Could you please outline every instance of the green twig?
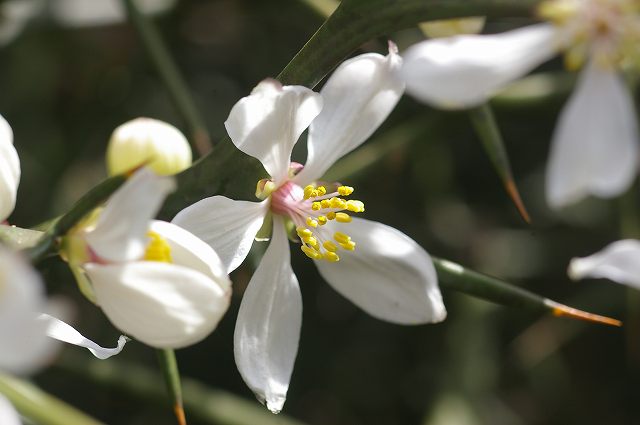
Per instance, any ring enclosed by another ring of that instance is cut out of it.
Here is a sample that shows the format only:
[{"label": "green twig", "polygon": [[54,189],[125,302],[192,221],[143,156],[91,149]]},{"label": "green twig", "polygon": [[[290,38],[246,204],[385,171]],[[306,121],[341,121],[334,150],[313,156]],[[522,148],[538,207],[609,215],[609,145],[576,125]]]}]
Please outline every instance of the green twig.
[{"label": "green twig", "polygon": [[165,85],[176,107],[186,121],[190,131],[190,139],[198,153],[202,156],[211,151],[212,147],[211,137],[197,108],[185,81],[163,42],[161,37],[153,23],[140,11],[133,0],[123,0],[126,9],[131,22],[136,29],[143,45]]},{"label": "green twig", "polygon": [[40,425],[103,425],[102,423],[80,411],[68,404],[50,395],[34,385],[20,379],[6,375],[0,373],[0,394],[2,394],[15,406],[18,411],[28,419]]},{"label": "green twig", "polygon": [[179,425],[186,425],[186,419],[184,410],[180,375],[174,350],[170,349],[156,349],[160,366],[165,383],[167,389],[172,402],[172,407],[176,416]]}]

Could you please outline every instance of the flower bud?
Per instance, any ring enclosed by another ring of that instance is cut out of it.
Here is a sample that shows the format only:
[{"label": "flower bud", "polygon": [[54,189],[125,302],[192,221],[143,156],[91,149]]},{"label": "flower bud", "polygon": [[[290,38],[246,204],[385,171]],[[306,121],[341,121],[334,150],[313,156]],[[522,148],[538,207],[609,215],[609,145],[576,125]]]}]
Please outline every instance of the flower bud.
[{"label": "flower bud", "polygon": [[190,166],[192,161],[191,149],[185,136],[175,127],[167,123],[158,120],[147,118],[137,118],[117,127],[112,134],[107,150],[107,165],[109,174],[113,175],[130,171],[142,165],[146,165],[158,174],[163,175],[171,175],[179,173]]}]

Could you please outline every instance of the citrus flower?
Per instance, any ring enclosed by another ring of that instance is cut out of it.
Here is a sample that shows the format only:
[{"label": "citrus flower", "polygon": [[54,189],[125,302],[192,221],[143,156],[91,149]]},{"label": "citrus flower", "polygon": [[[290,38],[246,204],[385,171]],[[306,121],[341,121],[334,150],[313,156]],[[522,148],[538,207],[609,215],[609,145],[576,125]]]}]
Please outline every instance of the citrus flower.
[{"label": "citrus flower", "polygon": [[[234,338],[235,359],[243,379],[261,401],[274,413],[280,412],[284,404],[298,347],[302,315],[302,303],[298,281],[291,267],[288,235],[297,238],[302,252],[313,260],[320,273],[334,289],[376,318],[399,324],[419,324],[442,321],[446,315],[431,258],[419,245],[403,233],[387,225],[351,216],[364,211],[364,202],[347,198],[355,189],[336,183],[319,183],[319,179],[334,162],[364,142],[387,117],[403,93],[403,85],[393,77],[394,70],[401,64],[394,45],[390,45],[389,55],[365,54],[343,62],[327,82],[319,94],[301,86],[283,86],[273,80],[262,81],[249,95],[235,104],[225,124],[229,136],[238,149],[260,160],[270,177],[258,182],[256,193],[262,202],[238,201],[221,196],[206,198],[182,210],[172,221],[200,237],[217,251],[229,273],[242,263],[261,227],[272,228],[271,241],[244,294],[237,319]],[[290,162],[291,152],[298,138],[308,126],[308,157],[304,167]]]},{"label": "citrus flower", "polygon": [[20,164],[18,156],[13,143],[13,133],[11,128],[7,121],[0,115],[0,222],[4,221],[11,213],[15,206],[18,186],[20,178]]},{"label": "citrus flower", "polygon": [[167,194],[173,190],[175,184],[172,178],[159,176],[147,169],[142,169],[129,179],[110,199],[104,208],[89,217],[68,234],[63,244],[63,252],[73,271],[84,294],[100,307],[114,325],[127,334],[148,345],[159,348],[179,348],[196,343],[213,331],[229,306],[231,286],[226,272],[214,250],[189,232],[167,222],[152,221]]},{"label": "citrus flower", "polygon": [[637,48],[640,38],[640,19],[638,2],[634,0],[548,0],[539,6],[539,15],[549,21],[494,35],[462,35],[450,38],[429,40],[415,44],[406,51],[400,75],[407,85],[407,92],[424,102],[443,108],[463,108],[479,105],[511,81],[525,74],[560,51],[565,50],[565,63],[570,70],[582,69],[575,90],[560,115],[553,137],[550,157],[546,175],[546,195],[548,204],[553,208],[563,207],[590,195],[606,198],[614,197],[627,189],[635,176],[638,159],[638,131],[633,101],[621,75],[622,68],[640,65],[640,52]]},{"label": "citrus flower", "polygon": [[605,278],[640,289],[640,241],[631,239],[615,241],[597,253],[587,257],[572,259],[568,268],[568,276],[574,280],[579,280],[587,277],[596,278]]}]

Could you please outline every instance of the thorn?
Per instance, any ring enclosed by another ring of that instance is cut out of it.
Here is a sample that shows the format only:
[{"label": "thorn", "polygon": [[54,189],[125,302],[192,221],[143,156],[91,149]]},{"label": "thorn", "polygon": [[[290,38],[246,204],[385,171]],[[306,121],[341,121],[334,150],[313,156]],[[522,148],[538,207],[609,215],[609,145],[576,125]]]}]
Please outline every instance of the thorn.
[{"label": "thorn", "polygon": [[181,403],[176,403],[174,406],[174,412],[178,422],[178,425],[187,425],[186,417],[185,414],[183,406]]},{"label": "thorn", "polygon": [[505,188],[508,194],[511,198],[523,220],[528,224],[531,224],[530,216],[529,215],[520,196],[518,189],[514,182],[512,177],[510,177],[504,181]]},{"label": "thorn", "polygon": [[580,310],[549,300],[545,300],[545,305],[551,308],[552,314],[557,317],[567,317],[584,321],[618,327],[622,327],[622,322],[619,320],[599,315],[594,314]]}]

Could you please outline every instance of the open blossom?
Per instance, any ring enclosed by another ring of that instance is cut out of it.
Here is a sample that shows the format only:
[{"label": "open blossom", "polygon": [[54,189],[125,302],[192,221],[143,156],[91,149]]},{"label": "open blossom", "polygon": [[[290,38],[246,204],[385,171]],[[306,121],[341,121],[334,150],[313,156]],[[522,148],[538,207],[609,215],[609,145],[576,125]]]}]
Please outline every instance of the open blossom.
[{"label": "open blossom", "polygon": [[11,128],[7,121],[0,115],[0,222],[4,221],[11,213],[15,206],[18,186],[20,178],[20,164],[18,156],[13,144],[13,133]]},{"label": "open blossom", "polygon": [[[180,212],[173,222],[192,231],[216,249],[230,273],[244,260],[259,230],[272,225],[271,241],[245,292],[240,308],[234,336],[236,363],[245,382],[272,412],[278,413],[284,404],[298,347],[302,313],[302,304],[298,281],[291,268],[288,235],[299,239],[301,252],[313,259],[320,273],[333,288],[374,317],[399,324],[433,323],[443,320],[446,315],[431,258],[418,244],[401,232],[383,224],[350,216],[364,211],[364,202],[347,198],[355,189],[336,183],[319,183],[319,179],[334,162],[364,142],[386,118],[402,95],[403,85],[393,78],[393,72],[401,63],[393,45],[388,56],[365,54],[344,62],[328,80],[320,94],[301,86],[282,86],[274,80],[265,80],[233,107],[225,125],[234,144],[242,151],[260,160],[271,178],[258,181],[257,194],[262,202],[237,201],[221,196],[206,198]],[[303,168],[289,160],[296,141],[308,126],[308,160]]]},{"label": "open blossom", "polygon": [[200,341],[213,331],[226,311],[230,302],[231,285],[225,269],[215,251],[208,245],[187,231],[167,222],[151,221],[166,196],[175,187],[171,177],[161,177],[147,169],[141,169],[112,196],[104,208],[78,225],[65,239],[64,253],[85,295],[100,307],[114,325],[127,334],[151,346],[161,348],[180,348]]},{"label": "open blossom", "polygon": [[640,65],[640,19],[638,2],[634,0],[550,0],[541,4],[539,14],[550,22],[530,26],[495,35],[463,35],[444,39],[428,40],[410,47],[406,52],[404,65],[400,73],[407,86],[407,91],[420,100],[443,108],[463,108],[481,104],[508,83],[525,74],[560,51],[565,50],[565,63],[569,69],[583,68],[574,91],[560,115],[554,134],[546,177],[546,198],[552,208],[564,207],[589,195],[610,198],[627,190],[635,176],[638,163],[638,131],[633,101],[620,73],[623,67]]}]

